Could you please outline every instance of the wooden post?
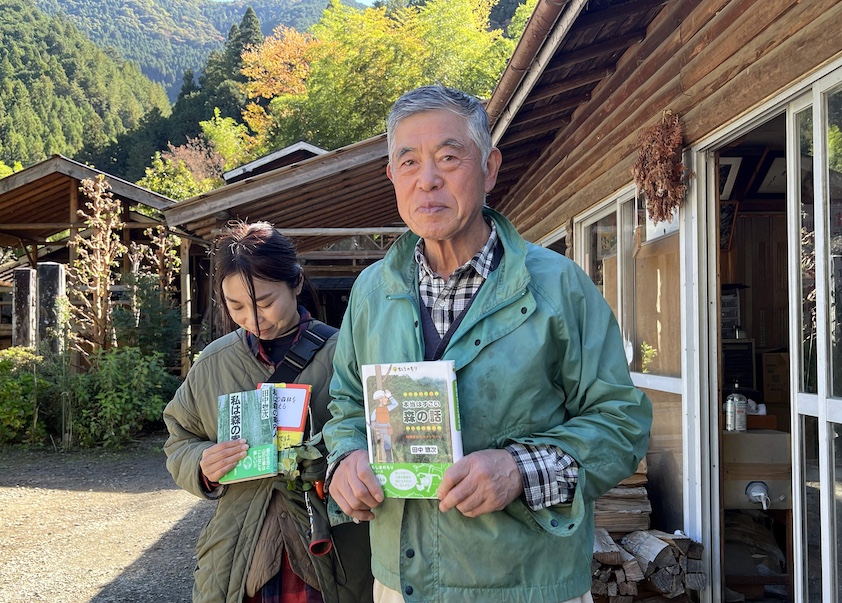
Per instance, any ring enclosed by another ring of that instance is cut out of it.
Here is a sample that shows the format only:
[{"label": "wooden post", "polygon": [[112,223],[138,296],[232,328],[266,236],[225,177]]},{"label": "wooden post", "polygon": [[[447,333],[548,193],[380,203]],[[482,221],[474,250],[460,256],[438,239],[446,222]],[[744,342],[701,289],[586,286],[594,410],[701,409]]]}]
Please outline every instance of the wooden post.
[{"label": "wooden post", "polygon": [[13,277],[14,287],[13,291],[12,346],[28,347],[35,348],[36,344],[37,324],[37,288],[36,271],[31,268],[21,267],[15,269]]},{"label": "wooden post", "polygon": [[181,317],[183,328],[181,343],[181,375],[183,379],[187,374],[191,366],[192,360],[191,354],[192,344],[192,282],[190,276],[190,240],[186,238],[181,238],[180,251],[181,266],[180,275]]},{"label": "wooden post", "polygon": [[60,318],[58,306],[58,301],[66,296],[65,273],[65,265],[53,262],[43,262],[38,265],[37,270],[38,312],[37,314],[38,330],[37,340],[39,351],[57,354],[61,351],[64,335],[60,330]]}]

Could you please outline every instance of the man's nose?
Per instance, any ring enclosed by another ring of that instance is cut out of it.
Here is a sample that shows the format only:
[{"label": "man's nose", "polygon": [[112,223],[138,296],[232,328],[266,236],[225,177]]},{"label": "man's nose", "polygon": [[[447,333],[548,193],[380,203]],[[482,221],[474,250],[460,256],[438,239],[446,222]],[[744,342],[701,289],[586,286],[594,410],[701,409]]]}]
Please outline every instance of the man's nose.
[{"label": "man's nose", "polygon": [[426,161],[421,163],[421,167],[419,177],[419,186],[421,189],[426,191],[433,190],[440,187],[442,182],[436,163],[433,161]]}]

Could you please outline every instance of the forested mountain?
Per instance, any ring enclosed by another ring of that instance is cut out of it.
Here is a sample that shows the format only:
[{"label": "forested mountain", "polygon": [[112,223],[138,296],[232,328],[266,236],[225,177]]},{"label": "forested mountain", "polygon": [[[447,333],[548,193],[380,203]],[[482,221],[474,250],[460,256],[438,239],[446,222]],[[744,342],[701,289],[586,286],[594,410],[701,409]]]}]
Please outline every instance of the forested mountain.
[{"label": "forested mountain", "polygon": [[149,78],[164,85],[171,101],[175,101],[182,83],[183,73],[189,69],[196,74],[200,73],[210,52],[222,47],[232,26],[238,23],[249,5],[253,8],[261,24],[263,34],[268,36],[277,25],[284,24],[302,31],[317,22],[328,0],[239,0],[224,2],[209,0],[128,0],[117,2],[110,0],[32,0],[43,10],[51,14],[63,13],[95,42],[103,47],[112,46],[123,56],[138,63]]},{"label": "forested mountain", "polygon": [[104,50],[93,43],[64,17],[47,15],[38,10],[30,0],[3,0],[3,8],[0,12],[0,161],[11,165],[18,160],[25,166],[57,153],[71,156],[83,146],[99,147],[120,135],[137,127],[144,115],[156,108],[164,115],[171,111],[164,89],[144,76],[136,64],[123,59],[112,50]]}]

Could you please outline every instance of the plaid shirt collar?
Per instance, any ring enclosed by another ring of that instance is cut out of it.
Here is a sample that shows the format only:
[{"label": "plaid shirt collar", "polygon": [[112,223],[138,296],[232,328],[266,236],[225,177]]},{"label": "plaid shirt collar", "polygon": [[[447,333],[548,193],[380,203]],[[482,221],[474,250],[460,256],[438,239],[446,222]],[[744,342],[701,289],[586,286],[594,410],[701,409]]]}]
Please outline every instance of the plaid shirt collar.
[{"label": "plaid shirt collar", "polygon": [[453,323],[470,304],[472,300],[492,270],[495,249],[498,239],[497,229],[494,223],[490,222],[491,232],[488,240],[476,255],[468,262],[454,271],[446,281],[431,269],[424,255],[423,239],[418,241],[415,250],[415,259],[419,267],[419,294],[423,304],[429,311],[433,324],[441,337],[445,336]]},{"label": "plaid shirt collar", "polygon": [[[247,332],[247,339],[251,352],[263,363],[271,367],[278,366],[274,363],[266,352],[259,338],[251,332]],[[292,343],[294,344],[301,337],[302,333],[308,329],[312,320],[310,313],[303,306],[299,306],[298,309],[300,317],[299,329]]]},{"label": "plaid shirt collar", "polygon": [[[496,246],[498,238],[496,225],[493,220],[486,218],[486,222],[490,225],[491,231],[489,238],[483,247],[465,264],[454,271],[450,278],[455,278],[459,279],[467,271],[472,268],[483,280],[487,278],[491,271],[494,257],[494,250]],[[424,254],[425,248],[424,239],[419,239],[415,247],[414,257],[419,266],[421,280],[424,280],[425,274],[428,278],[437,279],[442,279],[431,268],[428,263]]]}]

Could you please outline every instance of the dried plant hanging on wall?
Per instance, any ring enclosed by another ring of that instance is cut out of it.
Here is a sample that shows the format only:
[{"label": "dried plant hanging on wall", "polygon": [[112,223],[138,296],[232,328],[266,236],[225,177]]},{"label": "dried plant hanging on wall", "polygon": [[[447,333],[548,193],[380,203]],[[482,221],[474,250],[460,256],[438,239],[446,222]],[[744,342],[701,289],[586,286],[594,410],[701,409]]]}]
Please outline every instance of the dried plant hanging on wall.
[{"label": "dried plant hanging on wall", "polygon": [[687,187],[685,181],[686,177],[685,168],[681,161],[681,152],[683,140],[683,132],[679,117],[667,109],[663,114],[661,123],[643,130],[640,134],[638,156],[632,170],[636,186],[645,197],[648,216],[654,223],[670,221],[676,207],[681,205]]}]

